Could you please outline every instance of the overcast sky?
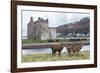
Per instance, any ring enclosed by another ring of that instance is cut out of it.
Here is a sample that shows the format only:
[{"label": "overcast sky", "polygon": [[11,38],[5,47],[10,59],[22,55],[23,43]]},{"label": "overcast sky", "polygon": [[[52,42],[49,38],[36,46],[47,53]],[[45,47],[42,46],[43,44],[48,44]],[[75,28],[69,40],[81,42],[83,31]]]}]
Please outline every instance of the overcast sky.
[{"label": "overcast sky", "polygon": [[48,19],[49,23],[49,27],[55,27],[69,23],[73,22],[78,21],[83,18],[85,17],[89,17],[89,14],[87,13],[88,14],[84,13],[78,13],[70,12],[72,13],[66,12],[67,13],[63,12],[52,12],[38,11],[22,11],[22,36],[27,36],[27,24],[29,23],[30,19],[30,17],[33,17],[33,19],[35,22],[38,18],[39,17],[46,19]]}]

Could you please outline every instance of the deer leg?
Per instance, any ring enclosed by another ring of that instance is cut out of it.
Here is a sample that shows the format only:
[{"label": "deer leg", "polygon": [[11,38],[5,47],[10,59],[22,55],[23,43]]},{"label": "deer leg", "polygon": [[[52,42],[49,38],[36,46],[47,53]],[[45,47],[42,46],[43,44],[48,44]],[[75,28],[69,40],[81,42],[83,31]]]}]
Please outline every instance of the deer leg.
[{"label": "deer leg", "polygon": [[54,50],[52,50],[52,55],[56,56],[55,55],[56,51]]},{"label": "deer leg", "polygon": [[76,53],[78,56],[79,51],[77,51]]},{"label": "deer leg", "polygon": [[56,52],[55,50],[54,53],[54,57],[56,53]]},{"label": "deer leg", "polygon": [[72,50],[68,49],[68,55],[71,56],[71,51]]},{"label": "deer leg", "polygon": [[54,50],[52,50],[52,57],[54,54]]},{"label": "deer leg", "polygon": [[80,52],[79,48],[76,52],[77,55],[79,55],[79,50]]},{"label": "deer leg", "polygon": [[72,52],[73,54],[72,49],[72,48],[70,48],[70,56],[72,56]]},{"label": "deer leg", "polygon": [[74,49],[73,52],[74,56],[76,53]]},{"label": "deer leg", "polygon": [[59,56],[61,56],[61,52],[60,54],[61,51],[59,51]]}]

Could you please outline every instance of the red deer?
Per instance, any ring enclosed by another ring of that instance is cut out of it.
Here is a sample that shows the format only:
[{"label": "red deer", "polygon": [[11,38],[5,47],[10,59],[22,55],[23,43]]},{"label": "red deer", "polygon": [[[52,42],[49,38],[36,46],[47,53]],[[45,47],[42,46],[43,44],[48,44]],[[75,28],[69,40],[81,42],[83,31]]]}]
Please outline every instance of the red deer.
[{"label": "red deer", "polygon": [[56,56],[55,55],[58,50],[59,54],[60,57],[61,53],[61,52],[63,48],[63,45],[61,44],[53,44],[52,46],[51,44],[52,54],[52,55]]},{"label": "red deer", "polygon": [[66,45],[66,48],[69,54],[70,55],[74,54],[78,54],[80,51],[83,45],[83,43],[79,43],[75,42],[77,43],[70,43]]},{"label": "red deer", "polygon": [[72,45],[71,44],[67,44],[66,47],[67,51],[69,55],[72,55]]}]

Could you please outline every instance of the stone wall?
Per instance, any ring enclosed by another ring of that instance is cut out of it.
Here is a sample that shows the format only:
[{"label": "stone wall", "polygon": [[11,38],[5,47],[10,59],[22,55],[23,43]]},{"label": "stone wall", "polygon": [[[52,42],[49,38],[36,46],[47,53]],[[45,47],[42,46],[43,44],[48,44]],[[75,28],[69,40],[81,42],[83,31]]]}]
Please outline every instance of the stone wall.
[{"label": "stone wall", "polygon": [[50,39],[55,39],[56,37],[56,29],[52,27],[49,27],[48,23],[48,19],[45,19],[45,20],[39,17],[37,21],[33,21],[33,19],[31,16],[30,21],[27,26],[27,35],[28,39],[41,40],[46,40],[52,38]]}]

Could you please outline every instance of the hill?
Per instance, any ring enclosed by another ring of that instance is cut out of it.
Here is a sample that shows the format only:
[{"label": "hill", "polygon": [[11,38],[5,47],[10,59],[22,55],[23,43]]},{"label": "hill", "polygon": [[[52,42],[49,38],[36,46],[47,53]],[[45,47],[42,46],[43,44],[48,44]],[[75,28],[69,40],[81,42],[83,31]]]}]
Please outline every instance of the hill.
[{"label": "hill", "polygon": [[57,33],[62,33],[60,34],[66,35],[68,33],[77,33],[75,32],[80,33],[89,33],[90,31],[90,18],[89,17],[85,17],[83,18],[78,21],[67,24],[62,25],[57,27],[56,30],[57,28]]}]

